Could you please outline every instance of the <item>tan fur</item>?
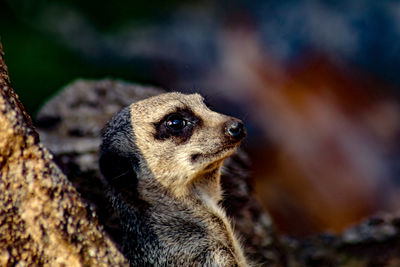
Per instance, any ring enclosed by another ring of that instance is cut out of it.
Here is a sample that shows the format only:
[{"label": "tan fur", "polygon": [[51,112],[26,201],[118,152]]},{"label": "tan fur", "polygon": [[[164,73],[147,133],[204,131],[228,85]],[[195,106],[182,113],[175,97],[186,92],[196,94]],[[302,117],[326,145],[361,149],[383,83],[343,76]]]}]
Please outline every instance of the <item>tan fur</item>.
[{"label": "tan fur", "polygon": [[[170,93],[157,96],[145,100],[131,105],[132,123],[134,127],[136,142],[154,176],[158,178],[160,183],[172,190],[177,197],[184,197],[192,193],[188,190],[190,187],[190,182],[200,175],[202,171],[209,162],[204,162],[204,164],[199,166],[195,166],[188,161],[189,155],[195,153],[210,154],[215,153],[220,146],[221,131],[216,131],[229,117],[209,110],[203,103],[202,97],[198,94],[194,95],[185,95],[177,93]],[[194,134],[188,143],[180,146],[175,145],[170,139],[164,142],[154,141],[155,130],[152,123],[158,121],[165,115],[173,111],[177,108],[184,108],[188,106],[201,118],[205,118],[202,130]],[[221,191],[217,189],[213,197],[219,200]],[[215,188],[220,188],[219,180],[214,182],[211,186]],[[223,157],[229,156],[234,150],[229,150]]]},{"label": "tan fur", "polygon": [[[237,144],[231,144],[226,141],[227,137],[224,133],[224,125],[233,118],[212,111],[203,103],[203,99],[199,94],[187,95],[176,93],[170,93],[157,96],[130,105],[131,123],[133,128],[135,144],[141,155],[140,164],[140,172],[137,187],[139,198],[146,202],[151,204],[150,219],[153,223],[152,227],[161,243],[170,246],[169,251],[174,251],[174,242],[180,242],[174,235],[166,235],[164,231],[170,231],[162,225],[169,224],[171,214],[179,218],[204,227],[209,235],[205,240],[211,240],[210,250],[207,257],[211,258],[205,262],[216,264],[218,266],[248,266],[242,249],[230,222],[222,208],[218,204],[222,196],[220,181],[220,171],[223,161],[233,153]],[[165,115],[185,108],[190,108],[194,115],[202,120],[202,126],[195,129],[188,141],[179,144],[173,139],[159,140],[155,139],[156,131],[155,123],[161,121]],[[195,154],[200,154],[199,160],[194,162],[189,159]],[[194,250],[196,245],[194,239],[193,244]],[[220,250],[218,244],[222,244]],[[180,253],[178,248],[176,253]]]}]

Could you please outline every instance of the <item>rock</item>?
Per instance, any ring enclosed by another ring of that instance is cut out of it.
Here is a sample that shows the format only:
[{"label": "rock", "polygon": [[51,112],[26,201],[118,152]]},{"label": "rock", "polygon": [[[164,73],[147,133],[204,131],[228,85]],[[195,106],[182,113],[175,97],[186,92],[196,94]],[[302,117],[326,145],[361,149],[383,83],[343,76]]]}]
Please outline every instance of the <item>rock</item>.
[{"label": "rock", "polygon": [[127,266],[128,263],[98,223],[95,213],[85,203],[76,190],[54,162],[52,154],[39,142],[39,137],[32,125],[31,120],[18,98],[11,88],[6,66],[3,59],[2,47],[0,43],[0,266]]},{"label": "rock", "polygon": [[285,243],[288,247],[287,251],[289,266],[400,266],[400,253],[399,249],[400,243],[400,220],[398,216],[386,214],[387,215],[378,215],[368,219],[338,235],[323,234],[317,235],[300,240],[287,239]]},{"label": "rock", "polygon": [[[106,198],[107,189],[102,186],[98,165],[98,150],[100,143],[100,131],[107,121],[122,108],[134,102],[147,97],[162,93],[161,89],[130,84],[125,82],[105,79],[98,81],[79,80],[66,87],[39,111],[36,122],[43,142],[54,154],[57,162],[85,199],[94,206],[106,230],[119,245],[121,238],[121,233],[119,229],[117,216],[113,212]],[[223,169],[222,184],[226,197],[223,203],[234,222],[236,230],[244,242],[247,254],[254,262],[279,266],[282,261],[283,254],[269,216],[262,209],[254,195],[249,180],[249,160],[244,152],[240,151],[227,160]]]}]

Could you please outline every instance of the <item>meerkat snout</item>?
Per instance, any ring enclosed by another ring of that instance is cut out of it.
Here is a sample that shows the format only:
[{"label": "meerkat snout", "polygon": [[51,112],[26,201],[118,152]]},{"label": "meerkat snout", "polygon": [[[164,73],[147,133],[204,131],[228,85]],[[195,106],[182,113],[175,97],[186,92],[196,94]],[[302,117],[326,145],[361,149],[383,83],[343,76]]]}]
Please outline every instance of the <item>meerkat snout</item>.
[{"label": "meerkat snout", "polygon": [[232,120],[231,120],[227,123],[225,128],[228,135],[234,139],[239,141],[241,140],[245,137],[246,133],[243,123],[240,120],[234,119]]},{"label": "meerkat snout", "polygon": [[233,153],[246,134],[242,121],[210,110],[204,103],[202,98],[199,94],[187,95],[176,93],[166,93],[134,103],[120,112],[109,121],[102,133],[103,140],[100,149],[100,169],[106,182],[110,186],[112,203],[121,218],[121,223],[125,236],[123,251],[133,266],[247,266],[243,252],[223,209],[219,205],[222,195],[220,177],[222,162]]}]

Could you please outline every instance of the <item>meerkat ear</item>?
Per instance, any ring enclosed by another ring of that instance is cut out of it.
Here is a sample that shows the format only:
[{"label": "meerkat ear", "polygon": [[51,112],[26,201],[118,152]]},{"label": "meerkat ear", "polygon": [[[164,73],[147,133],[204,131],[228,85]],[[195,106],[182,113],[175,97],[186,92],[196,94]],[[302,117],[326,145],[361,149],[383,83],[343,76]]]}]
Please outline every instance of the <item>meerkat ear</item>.
[{"label": "meerkat ear", "polygon": [[109,185],[119,192],[123,193],[126,192],[130,194],[128,195],[134,194],[137,190],[137,186],[138,180],[136,171],[138,163],[138,160],[133,156],[129,157],[125,157],[112,152],[102,152],[100,156],[99,163],[100,170],[102,174],[107,181]]},{"label": "meerkat ear", "polygon": [[130,120],[130,110],[128,106],[114,116],[107,124],[102,133],[102,143],[100,147],[100,153],[99,164],[100,170],[109,185],[119,192],[123,193],[124,191],[134,193],[137,191],[138,176],[137,173],[139,161],[135,153],[133,129]]},{"label": "meerkat ear", "polygon": [[103,152],[100,157],[99,162],[100,170],[103,175],[111,185],[121,182],[117,180],[124,180],[128,177],[134,176],[136,180],[137,179],[134,165],[136,160],[121,156],[115,153],[109,152]]}]

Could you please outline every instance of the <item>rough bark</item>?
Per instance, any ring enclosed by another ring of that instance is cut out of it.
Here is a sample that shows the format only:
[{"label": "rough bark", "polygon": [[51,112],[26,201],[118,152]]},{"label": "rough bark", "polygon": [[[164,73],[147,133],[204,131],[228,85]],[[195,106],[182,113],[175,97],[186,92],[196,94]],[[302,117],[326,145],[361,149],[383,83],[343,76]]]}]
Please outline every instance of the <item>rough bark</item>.
[{"label": "rough bark", "polygon": [[41,143],[29,117],[18,98],[10,86],[10,81],[3,56],[2,47],[0,43],[0,266],[7,266],[110,266],[126,266],[127,262],[110,239],[106,235],[97,221],[95,214],[83,200],[55,163],[51,154]]}]

